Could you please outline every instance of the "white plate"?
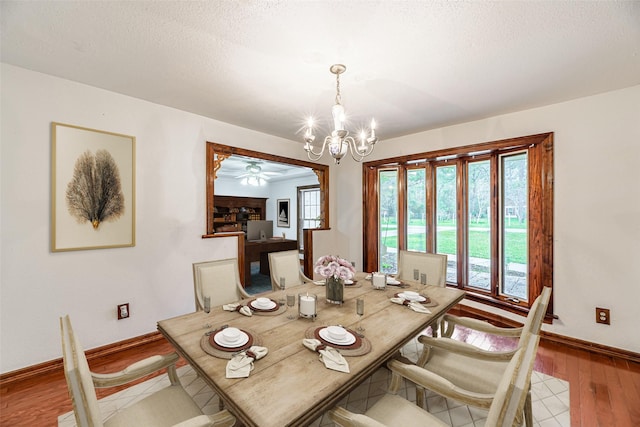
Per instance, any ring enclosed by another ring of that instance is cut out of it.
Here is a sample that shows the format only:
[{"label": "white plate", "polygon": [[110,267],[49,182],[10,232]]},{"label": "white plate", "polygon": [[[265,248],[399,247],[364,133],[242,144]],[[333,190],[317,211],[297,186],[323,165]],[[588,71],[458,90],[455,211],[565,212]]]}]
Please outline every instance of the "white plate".
[{"label": "white plate", "polygon": [[356,339],[354,335],[347,331],[346,332],[346,336],[344,340],[336,340],[330,337],[327,328],[322,328],[319,332],[320,337],[326,341],[338,345],[350,345],[355,343]]},{"label": "white plate", "polygon": [[396,285],[401,284],[401,282],[391,277],[387,277],[387,284]]},{"label": "white plate", "polygon": [[344,279],[344,284],[346,285],[350,285],[354,283],[353,280],[346,279],[345,281]]},{"label": "white plate", "polygon": [[398,296],[404,299],[411,301],[419,302],[423,302],[426,301],[426,298],[420,295],[419,294],[417,298],[411,298],[407,296],[403,293],[398,293]]},{"label": "white plate", "polygon": [[323,286],[326,284],[326,281],[323,280],[320,280],[312,282],[316,285]]},{"label": "white plate", "polygon": [[240,330],[239,339],[231,343],[226,341],[222,333],[220,331],[214,335],[214,341],[219,345],[223,347],[232,348],[239,347],[245,345],[249,340],[249,336],[244,332]]},{"label": "white plate", "polygon": [[270,304],[265,306],[257,305],[255,300],[250,302],[251,308],[253,308],[259,310],[270,310],[276,307],[277,304],[273,301],[270,300]]}]

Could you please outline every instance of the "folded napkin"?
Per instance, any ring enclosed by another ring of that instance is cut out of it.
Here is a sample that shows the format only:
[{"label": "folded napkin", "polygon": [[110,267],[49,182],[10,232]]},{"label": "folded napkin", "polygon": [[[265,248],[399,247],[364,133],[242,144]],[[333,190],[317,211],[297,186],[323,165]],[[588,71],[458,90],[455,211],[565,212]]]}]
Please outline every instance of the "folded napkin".
[{"label": "folded napkin", "polygon": [[320,354],[319,358],[324,363],[327,368],[342,372],[349,373],[349,365],[342,355],[334,348],[326,346],[316,339],[303,339],[303,345],[307,348]]},{"label": "folded napkin", "polygon": [[247,306],[243,305],[239,303],[229,303],[231,304],[227,304],[223,305],[223,310],[228,311],[238,311],[242,314],[246,316],[252,316],[252,312],[250,308]]},{"label": "folded napkin", "polygon": [[428,314],[432,313],[431,312],[428,308],[424,307],[421,303],[416,302],[412,302],[399,297],[394,297],[389,300],[394,303],[407,306],[412,310],[416,312]]},{"label": "folded napkin", "polygon": [[258,360],[267,355],[268,351],[267,347],[255,346],[251,346],[249,349],[233,356],[231,360],[227,363],[226,370],[226,378],[239,378],[248,377],[253,367],[253,361]]}]

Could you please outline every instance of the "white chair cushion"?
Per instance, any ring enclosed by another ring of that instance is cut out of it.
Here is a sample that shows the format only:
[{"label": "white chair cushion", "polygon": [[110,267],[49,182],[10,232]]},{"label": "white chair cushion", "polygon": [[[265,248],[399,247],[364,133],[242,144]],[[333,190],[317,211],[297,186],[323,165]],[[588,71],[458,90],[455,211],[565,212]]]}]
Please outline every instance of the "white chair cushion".
[{"label": "white chair cushion", "polygon": [[507,362],[505,361],[496,361],[480,360],[433,347],[431,350],[431,357],[424,368],[450,381],[457,386],[464,389],[478,393],[484,393],[493,394],[503,375]]},{"label": "white chair cushion", "polygon": [[185,391],[181,386],[169,386],[151,395],[139,402],[119,412],[104,422],[104,427],[129,427],[152,426],[157,427],[172,426],[185,420],[202,415],[202,412],[190,396]]},{"label": "white chair cushion", "polygon": [[[415,404],[397,395],[387,394],[364,413],[369,417],[386,426],[392,427],[399,426],[406,427],[449,426],[437,418],[420,408]],[[363,426],[369,426],[369,424],[363,424]]]}]

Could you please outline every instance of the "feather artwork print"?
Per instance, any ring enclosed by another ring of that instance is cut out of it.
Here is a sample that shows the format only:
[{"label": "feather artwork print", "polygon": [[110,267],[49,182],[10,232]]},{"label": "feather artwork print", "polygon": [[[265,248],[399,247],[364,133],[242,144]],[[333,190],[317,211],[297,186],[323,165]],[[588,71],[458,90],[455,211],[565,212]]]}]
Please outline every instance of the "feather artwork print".
[{"label": "feather artwork print", "polygon": [[97,150],[95,157],[89,150],[80,155],[76,161],[72,179],[67,185],[66,196],[67,207],[70,214],[80,223],[88,222],[97,230],[102,221],[115,221],[124,214],[125,207],[118,166],[109,152],[105,150]]}]

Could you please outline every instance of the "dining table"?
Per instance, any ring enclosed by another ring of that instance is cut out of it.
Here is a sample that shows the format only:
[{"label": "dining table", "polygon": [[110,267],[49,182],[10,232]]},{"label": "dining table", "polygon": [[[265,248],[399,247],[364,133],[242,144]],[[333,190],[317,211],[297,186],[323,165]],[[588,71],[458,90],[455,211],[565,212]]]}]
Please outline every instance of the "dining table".
[{"label": "dining table", "polygon": [[[400,350],[410,340],[424,331],[427,326],[464,298],[465,293],[458,289],[434,286],[405,281],[398,285],[376,290],[362,272],[357,274],[353,285],[345,286],[343,304],[326,303],[324,282],[311,282],[298,286],[257,295],[278,302],[286,300],[286,294],[296,294],[295,307],[279,306],[275,312],[257,312],[249,317],[238,311],[229,311],[220,306],[211,308],[210,312],[199,311],[164,320],[158,321],[158,329],[195,371],[217,394],[228,410],[246,426],[275,427],[308,425],[336,404]],[[225,372],[230,356],[206,348],[208,336],[227,327],[234,327],[247,332],[257,345],[266,347],[269,353],[253,362],[253,369],[246,378],[227,378]],[[360,351],[340,351],[348,363],[349,373],[327,369],[316,353],[303,345],[303,338],[316,337],[321,328],[338,325],[344,327],[360,340]],[[429,298],[428,313],[418,312],[390,300],[405,290],[415,291]],[[317,295],[317,314],[315,318],[298,317],[298,295]],[[364,299],[364,314],[360,317],[356,313],[356,299]],[[251,303],[255,297],[239,301],[242,306]],[[359,326],[364,327],[364,332],[356,332]]]}]

